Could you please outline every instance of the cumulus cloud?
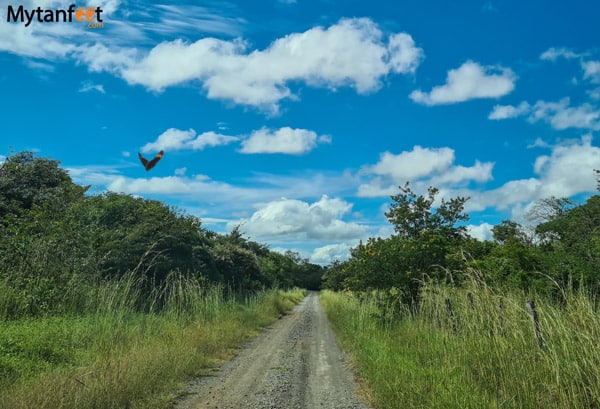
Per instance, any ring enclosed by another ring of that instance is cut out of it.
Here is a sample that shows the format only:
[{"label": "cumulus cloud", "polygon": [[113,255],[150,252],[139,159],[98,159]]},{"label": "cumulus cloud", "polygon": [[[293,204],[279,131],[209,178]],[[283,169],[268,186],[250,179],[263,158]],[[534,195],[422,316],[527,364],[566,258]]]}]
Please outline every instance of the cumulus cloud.
[{"label": "cumulus cloud", "polygon": [[589,81],[594,84],[600,84],[600,61],[596,60],[586,60],[586,57],[589,57],[589,53],[576,53],[570,49],[566,48],[550,48],[540,55],[540,59],[550,61],[557,61],[560,57],[568,60],[575,59],[579,59],[581,67],[583,71],[583,79]]},{"label": "cumulus cloud", "polygon": [[349,251],[350,245],[345,243],[339,243],[335,244],[331,244],[315,248],[309,258],[309,261],[316,264],[326,265],[336,260],[343,261],[349,258],[350,254]]},{"label": "cumulus cloud", "polygon": [[239,140],[238,137],[223,135],[210,131],[197,135],[195,130],[191,129],[187,130],[182,130],[174,128],[171,128],[159,135],[156,141],[148,143],[141,148],[141,151],[147,153],[162,150],[172,151],[189,149],[190,150],[202,150],[206,147],[211,147],[225,145]]},{"label": "cumulus cloud", "polygon": [[329,143],[331,139],[327,136],[319,136],[313,131],[302,129],[295,129],[288,127],[283,127],[276,130],[265,128],[255,131],[246,139],[242,141],[241,153],[251,154],[262,153],[279,153],[299,155],[309,152],[316,147],[318,143]]},{"label": "cumulus cloud", "polygon": [[537,157],[533,164],[533,171],[538,176],[524,179],[512,180],[495,189],[484,191],[469,191],[464,194],[471,197],[466,206],[468,211],[480,211],[490,207],[505,210],[516,206],[524,207],[537,200],[551,196],[560,197],[570,197],[578,194],[594,192],[596,187],[595,176],[592,169],[596,168],[600,162],[600,147],[592,145],[592,135],[586,135],[579,141],[566,141],[552,147],[550,154]]},{"label": "cumulus cloud", "polygon": [[588,103],[584,103],[578,106],[571,106],[570,99],[566,97],[557,102],[537,101],[533,106],[526,102],[521,102],[518,106],[506,105],[496,105],[487,118],[494,120],[499,120],[524,116],[531,122],[543,121],[548,123],[553,129],[560,130],[571,128],[575,128],[591,130],[596,130],[600,129],[600,109],[593,105]]},{"label": "cumulus cloud", "polygon": [[494,162],[489,162],[483,163],[478,160],[476,160],[474,165],[469,167],[459,165],[451,166],[444,170],[444,172],[432,177],[431,184],[435,186],[453,185],[465,181],[486,182],[492,179],[492,171],[494,166]]},{"label": "cumulus cloud", "polygon": [[385,152],[380,155],[380,159],[377,164],[363,168],[364,172],[380,175],[389,175],[396,181],[410,180],[428,175],[434,172],[438,172],[449,167],[454,160],[454,150],[446,147],[442,148],[423,148],[417,145],[410,151],[405,151],[395,155],[389,152]]},{"label": "cumulus cloud", "polygon": [[581,64],[584,71],[584,78],[595,84],[600,84],[600,61],[583,61]]},{"label": "cumulus cloud", "polygon": [[531,108],[529,104],[525,100],[517,106],[509,105],[495,105],[492,112],[489,114],[488,119],[495,120],[500,120],[504,119],[515,118],[526,114],[530,112]]},{"label": "cumulus cloud", "polygon": [[492,230],[491,230],[494,226],[488,223],[483,223],[479,225],[466,225],[467,233],[472,237],[481,241],[492,240],[493,238]]},{"label": "cumulus cloud", "polygon": [[497,66],[483,66],[476,62],[468,61],[456,69],[449,70],[445,85],[435,86],[429,93],[419,90],[415,90],[410,94],[410,98],[414,101],[421,104],[428,105],[451,104],[479,98],[498,98],[512,92],[515,86],[516,76],[509,68]]},{"label": "cumulus cloud", "polygon": [[266,187],[242,187],[212,179],[204,175],[197,175],[183,176],[184,169],[177,170],[175,176],[135,177],[130,177],[122,175],[117,168],[101,166],[87,166],[85,167],[71,167],[67,169],[75,183],[92,186],[110,191],[135,195],[160,195],[167,194],[179,199],[186,198],[190,204],[201,202],[205,204],[228,204],[230,209],[240,207],[246,209],[248,204],[279,196],[283,191]]},{"label": "cumulus cloud", "polygon": [[280,99],[294,97],[287,84],[291,81],[302,81],[311,86],[327,87],[333,89],[344,86],[352,87],[359,93],[373,92],[379,88],[384,77],[391,73],[413,73],[423,58],[423,51],[416,46],[409,34],[395,33],[386,38],[376,24],[367,18],[343,19],[328,28],[316,27],[301,33],[293,33],[276,40],[264,50],[249,50],[249,44],[239,39],[228,41],[212,38],[204,38],[192,43],[181,40],[160,43],[144,56],[119,68],[108,57],[105,69],[111,71],[117,67],[118,74],[131,84],[141,84],[152,90],[160,91],[167,87],[191,81],[199,81],[206,91],[209,98],[230,100],[238,104],[257,106],[276,113]]},{"label": "cumulus cloud", "polygon": [[358,189],[358,195],[364,197],[387,196],[397,191],[397,186],[408,181],[425,180],[429,183],[437,186],[456,185],[472,181],[485,182],[492,179],[492,171],[494,164],[490,162],[484,163],[477,161],[470,167],[459,165],[454,165],[455,157],[454,150],[448,147],[438,148],[424,148],[417,145],[410,151],[405,151],[396,155],[386,151],[380,155],[380,160],[376,164],[363,167],[360,172],[365,175],[375,175],[375,177],[367,183],[361,184]]},{"label": "cumulus cloud", "polygon": [[584,103],[578,106],[570,106],[570,99],[566,97],[557,102],[538,101],[532,108],[528,118],[532,123],[541,120],[547,122],[556,130],[563,130],[569,128],[576,128],[592,130],[596,130],[600,129],[600,110],[596,107],[588,103]]},{"label": "cumulus cloud", "polygon": [[551,61],[555,61],[561,58],[569,59],[573,59],[581,57],[581,54],[576,53],[571,50],[567,48],[559,48],[551,47],[540,55],[541,60]]},{"label": "cumulus cloud", "polygon": [[550,196],[567,197],[584,192],[593,192],[595,187],[594,176],[592,169],[597,168],[600,163],[600,147],[592,146],[592,135],[585,135],[580,141],[560,144],[554,147],[550,155],[538,157],[534,164],[534,170],[536,174],[540,175],[543,181],[542,195],[546,197]]},{"label": "cumulus cloud", "polygon": [[[204,89],[208,98],[231,101],[237,104],[258,107],[270,113],[277,113],[281,99],[297,97],[291,89],[289,83],[328,88],[351,87],[361,94],[373,92],[380,88],[383,80],[391,74],[413,74],[425,56],[408,33],[385,33],[369,18],[342,19],[329,27],[314,27],[302,32],[291,33],[275,40],[264,49],[253,49],[249,43],[240,37],[230,40],[207,37],[191,42],[184,39],[183,34],[192,30],[197,35],[199,27],[205,32],[235,34],[242,21],[233,17],[218,17],[222,14],[201,6],[149,5],[151,9],[136,14],[137,18],[153,15],[152,25],[145,21],[122,21],[134,4],[124,5],[115,0],[99,2],[110,21],[111,29],[108,33],[87,30],[76,24],[38,25],[26,28],[21,24],[0,24],[0,50],[22,56],[54,61],[70,59],[85,65],[93,72],[107,72],[119,77],[131,84],[137,84],[157,92],[185,83],[196,83]],[[140,48],[138,44],[148,44],[151,37],[168,36],[172,38],[175,33],[181,37],[171,41],[163,41],[149,49]],[[32,3],[26,0],[22,4],[27,8],[62,5],[54,1]]]},{"label": "cumulus cloud", "polygon": [[253,237],[265,238],[281,236],[312,240],[346,240],[362,237],[366,230],[364,226],[354,222],[346,222],[341,219],[344,215],[350,212],[352,205],[346,201],[324,195],[319,201],[312,203],[294,199],[282,199],[270,202],[259,209],[249,218],[241,221],[243,231]]}]

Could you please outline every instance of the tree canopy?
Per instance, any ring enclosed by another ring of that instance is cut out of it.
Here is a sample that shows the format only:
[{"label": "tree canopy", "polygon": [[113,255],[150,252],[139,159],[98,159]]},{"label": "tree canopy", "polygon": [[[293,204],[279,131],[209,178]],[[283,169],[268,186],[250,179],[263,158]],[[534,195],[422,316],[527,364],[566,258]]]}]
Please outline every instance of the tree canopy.
[{"label": "tree canopy", "polygon": [[219,283],[236,292],[246,292],[273,286],[286,287],[296,286],[319,289],[324,268],[307,261],[274,252],[265,245],[246,239],[236,228],[230,234],[218,234],[205,229],[200,219],[158,201],[111,192],[95,195],[86,194],[88,187],[76,185],[58,161],[37,157],[31,152],[21,152],[7,158],[0,166],[0,290],[9,289],[18,295],[18,309],[23,313],[40,313],[60,306],[64,293],[105,280],[115,280],[127,274],[134,274],[145,283],[147,291],[151,291],[173,273],[208,282]]}]

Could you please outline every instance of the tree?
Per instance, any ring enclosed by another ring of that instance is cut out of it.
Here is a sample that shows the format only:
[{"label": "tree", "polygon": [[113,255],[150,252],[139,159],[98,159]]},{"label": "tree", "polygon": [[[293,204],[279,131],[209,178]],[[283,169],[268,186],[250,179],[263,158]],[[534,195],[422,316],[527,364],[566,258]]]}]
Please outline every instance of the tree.
[{"label": "tree", "polygon": [[385,214],[398,236],[407,239],[415,239],[420,237],[424,232],[433,233],[440,235],[447,239],[463,238],[467,229],[463,226],[456,226],[460,221],[469,221],[469,216],[464,211],[464,205],[468,198],[459,197],[448,200],[442,199],[436,210],[432,207],[440,190],[434,187],[429,187],[427,197],[414,193],[407,182],[404,187],[400,186],[400,194],[391,196],[393,201],[390,206],[390,210]]},{"label": "tree", "polygon": [[80,209],[79,219],[90,231],[94,249],[98,258],[98,268],[103,276],[119,277],[127,272],[135,270],[153,280],[161,283],[171,271],[178,270],[185,274],[199,273],[200,268],[210,263],[197,257],[201,252],[201,248],[207,244],[208,238],[202,234],[201,221],[196,217],[184,215],[158,201],[139,198],[123,194],[108,193],[86,199],[86,208]]},{"label": "tree", "polygon": [[596,195],[589,198],[585,204],[569,208],[565,211],[557,212],[550,218],[536,227],[536,233],[543,238],[542,248],[545,252],[548,263],[548,269],[551,275],[564,284],[571,282],[576,285],[580,283],[588,287],[598,287],[598,265],[600,265],[600,195]]},{"label": "tree", "polygon": [[262,274],[257,257],[254,253],[247,249],[227,243],[218,243],[213,250],[217,269],[221,277],[221,281],[229,285],[237,291],[250,291],[257,290],[267,285],[266,277]]},{"label": "tree", "polygon": [[531,240],[525,232],[520,224],[510,220],[503,220],[500,225],[494,226],[492,229],[493,238],[501,244],[505,244],[511,241],[514,241],[525,244],[531,244]]},{"label": "tree", "polygon": [[407,184],[400,188],[400,194],[391,196],[392,202],[386,216],[394,228],[395,234],[388,238],[370,238],[365,244],[361,243],[351,250],[350,259],[329,269],[326,280],[327,285],[341,286],[352,290],[385,289],[394,287],[406,302],[414,299],[424,278],[429,277],[444,278],[450,261],[449,255],[457,251],[467,238],[465,227],[458,224],[470,219],[464,211],[464,204],[469,199],[460,197],[448,200],[442,199],[437,207],[433,206],[439,192],[437,188],[430,187],[426,196],[414,193]]},{"label": "tree", "polygon": [[8,157],[0,166],[0,220],[8,215],[18,216],[31,209],[35,206],[59,206],[63,208],[70,203],[81,198],[89,187],[82,187],[74,184],[67,172],[59,167],[59,161],[42,158],[36,158],[34,153],[26,151]]}]

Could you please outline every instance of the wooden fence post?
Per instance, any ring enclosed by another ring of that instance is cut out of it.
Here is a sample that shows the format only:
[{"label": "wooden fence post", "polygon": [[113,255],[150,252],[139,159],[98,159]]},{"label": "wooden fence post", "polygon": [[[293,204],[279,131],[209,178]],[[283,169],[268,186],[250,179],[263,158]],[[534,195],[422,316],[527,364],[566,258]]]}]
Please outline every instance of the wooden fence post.
[{"label": "wooden fence post", "polygon": [[537,310],[536,310],[534,301],[526,301],[526,305],[530,314],[532,321],[537,342],[540,349],[544,349],[544,342],[538,316]]},{"label": "wooden fence post", "polygon": [[502,334],[504,334],[504,320],[503,303],[501,297],[498,301],[498,324],[497,333]]},{"label": "wooden fence post", "polygon": [[449,298],[445,298],[445,304],[447,312],[447,314],[449,318],[451,323],[452,330],[455,334],[457,331],[457,329],[455,317],[452,307],[451,302]]},{"label": "wooden fence post", "polygon": [[474,297],[473,293],[469,292],[468,291],[467,296],[469,303],[469,305],[472,311],[475,311]]}]

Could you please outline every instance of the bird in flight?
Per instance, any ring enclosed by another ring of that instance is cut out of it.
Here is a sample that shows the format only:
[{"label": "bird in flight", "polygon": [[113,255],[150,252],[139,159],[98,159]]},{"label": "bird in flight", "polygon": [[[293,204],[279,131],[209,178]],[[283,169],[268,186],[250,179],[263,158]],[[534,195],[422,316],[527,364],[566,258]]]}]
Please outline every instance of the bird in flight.
[{"label": "bird in flight", "polygon": [[164,151],[162,150],[151,160],[150,161],[145,158],[138,151],[138,154],[139,158],[146,170],[147,171],[151,170],[163,156],[164,155]]}]

